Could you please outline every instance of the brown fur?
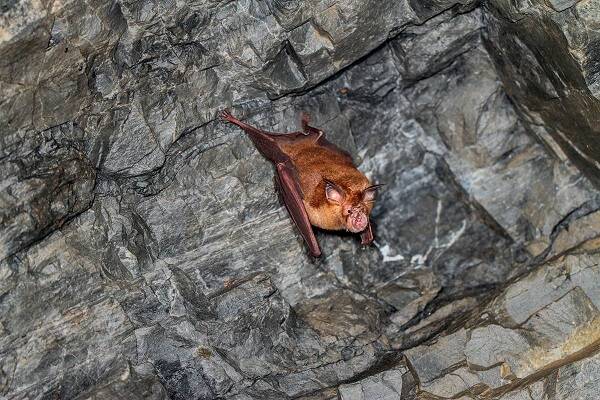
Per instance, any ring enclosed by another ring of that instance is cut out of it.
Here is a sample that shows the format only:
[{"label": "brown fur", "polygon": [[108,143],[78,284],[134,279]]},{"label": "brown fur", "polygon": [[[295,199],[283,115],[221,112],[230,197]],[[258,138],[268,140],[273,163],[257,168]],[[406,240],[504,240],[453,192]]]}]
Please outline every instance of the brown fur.
[{"label": "brown fur", "polygon": [[[363,202],[363,191],[371,185],[367,177],[354,166],[350,158],[344,154],[322,146],[317,145],[313,137],[303,140],[282,144],[282,149],[289,155],[299,174],[300,186],[304,196],[303,201],[311,224],[324,229],[333,230],[342,230],[347,228],[346,221],[348,213],[343,210],[349,206],[360,207],[368,217],[373,206],[372,202]],[[327,199],[325,193],[325,179],[335,183],[345,192],[345,200],[343,204],[336,204]]]},{"label": "brown fur", "polygon": [[236,125],[244,130],[262,155],[275,164],[279,189],[289,213],[308,246],[311,254],[316,258],[322,254],[312,228],[313,225],[324,229],[335,230],[345,229],[360,234],[362,244],[367,245],[373,243],[374,237],[369,218],[378,185],[369,186],[369,181],[354,165],[351,156],[325,139],[323,131],[309,125],[309,118],[307,114],[302,115],[302,132],[295,132],[284,134],[274,134],[249,125],[235,118],[227,109],[220,114],[224,120]]}]

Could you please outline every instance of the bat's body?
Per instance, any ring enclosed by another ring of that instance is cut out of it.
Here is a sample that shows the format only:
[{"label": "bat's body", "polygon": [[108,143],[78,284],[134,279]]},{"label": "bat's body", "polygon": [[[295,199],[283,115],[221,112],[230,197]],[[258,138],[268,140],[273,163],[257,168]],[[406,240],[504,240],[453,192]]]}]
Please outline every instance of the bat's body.
[{"label": "bat's body", "polygon": [[[326,180],[335,184],[343,189],[345,193],[358,197],[363,190],[371,185],[367,177],[355,168],[349,156],[340,153],[328,148],[320,146],[314,139],[309,137],[290,144],[281,145],[285,153],[289,155],[298,173],[303,196],[303,202],[311,224],[320,228],[331,230],[342,230],[348,228],[346,220],[341,213],[333,211],[338,205],[332,205],[326,196]],[[353,199],[347,199],[350,203]],[[361,199],[355,198],[357,202]],[[355,230],[351,228],[347,230]]]},{"label": "bat's body", "polygon": [[276,165],[278,177],[277,181],[288,211],[308,245],[313,256],[319,256],[321,252],[313,231],[311,225],[328,230],[346,230],[361,234],[362,244],[370,244],[373,240],[372,230],[368,218],[373,206],[375,191],[378,185],[371,185],[367,177],[354,166],[351,156],[326,140],[322,131],[308,125],[308,116],[303,117],[303,131],[285,134],[274,134],[255,128],[237,119],[225,110],[222,118],[242,128],[250,137],[260,152]]}]

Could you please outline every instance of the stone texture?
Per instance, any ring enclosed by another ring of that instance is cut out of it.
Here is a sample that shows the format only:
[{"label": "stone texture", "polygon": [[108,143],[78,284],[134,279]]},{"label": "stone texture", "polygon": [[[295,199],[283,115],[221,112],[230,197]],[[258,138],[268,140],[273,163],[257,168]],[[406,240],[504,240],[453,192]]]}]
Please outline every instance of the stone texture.
[{"label": "stone texture", "polygon": [[518,364],[523,353],[531,350],[531,346],[525,337],[520,332],[504,328],[494,324],[483,327],[474,329],[471,333],[471,337],[464,351],[468,364],[476,368],[489,368],[500,363],[504,363],[515,368]]},{"label": "stone texture", "polygon": [[556,396],[563,399],[568,400],[574,399],[589,400],[596,398],[598,394],[598,383],[600,380],[600,355],[597,354],[594,356],[561,368],[558,372],[558,378],[556,384]]},{"label": "stone texture", "polygon": [[594,256],[584,253],[577,255],[569,254],[550,263],[547,268],[541,269],[507,288],[497,301],[495,307],[500,308],[506,325],[523,324],[538,310],[549,304],[558,300],[576,287],[580,288],[598,309],[600,287],[594,278],[599,272]]},{"label": "stone texture", "polygon": [[465,329],[458,332],[441,338],[435,343],[430,345],[417,347],[406,351],[405,354],[412,368],[416,373],[421,383],[430,382],[448,370],[458,365],[464,361],[465,357],[465,347],[467,338]]},{"label": "stone texture", "polygon": [[600,225],[600,214],[595,211],[576,220],[568,226],[568,229],[561,230],[553,241],[551,249],[547,256],[550,257],[554,257],[569,249],[573,248],[598,237],[598,228]]},{"label": "stone texture", "polygon": [[[567,388],[567,384],[561,386],[563,392],[559,395],[557,391],[562,369],[578,371],[576,365],[588,366],[600,344],[599,310],[594,303],[598,298],[595,292],[598,272],[592,269],[597,263],[598,251],[596,246],[594,251],[581,249],[554,262],[548,263],[507,287],[487,308],[481,315],[465,325],[470,327],[461,332],[461,341],[441,340],[453,338],[449,336],[405,352],[409,362],[419,379],[421,393],[446,398],[453,398],[468,393],[487,398],[527,399],[531,398],[542,399],[552,395],[558,398],[577,398],[579,389]],[[598,392],[596,371],[592,368],[586,378],[592,382],[581,385],[581,397],[592,391]],[[547,382],[540,386],[533,385],[525,391],[511,391],[515,387],[535,380],[547,375]],[[446,359],[450,355],[455,355],[452,364],[448,362],[443,365],[436,361]],[[421,362],[428,357],[436,357],[433,361]],[[590,273],[582,280],[581,273]],[[514,313],[517,308],[522,314]],[[417,363],[412,359],[417,355]]]},{"label": "stone texture", "polygon": [[544,390],[544,386],[542,382],[537,382],[527,387],[509,393],[503,396],[499,397],[499,399],[504,400],[542,400],[547,396]]},{"label": "stone texture", "polygon": [[132,368],[130,364],[119,359],[105,374],[101,379],[100,384],[92,386],[76,398],[80,400],[121,399],[143,399],[162,400],[168,398],[165,390],[155,373],[151,365],[140,365],[137,369]]},{"label": "stone texture", "polygon": [[480,380],[477,375],[471,372],[467,368],[463,367],[449,373],[438,379],[422,385],[423,390],[430,394],[444,398],[449,398],[454,397],[466,392],[477,392],[473,388],[478,385]]},{"label": "stone texture", "polygon": [[597,138],[599,126],[597,119],[600,105],[597,55],[600,36],[598,29],[598,3],[593,1],[549,1],[537,0],[525,2],[513,2],[502,0],[488,2],[486,16],[486,40],[508,93],[518,107],[528,125],[535,134],[557,153],[563,153],[584,171],[590,179],[597,180],[600,155]]},{"label": "stone texture", "polygon": [[599,361],[600,355],[596,354],[589,357],[560,368],[542,380],[533,383],[523,388],[498,397],[500,400],[537,400],[541,400],[553,397],[568,400],[589,400],[597,398],[598,392],[598,381],[600,380]]},{"label": "stone texture", "polygon": [[341,385],[338,390],[340,400],[366,400],[374,398],[384,400],[400,400],[402,397],[402,376],[406,371],[402,369],[391,369],[389,370],[354,383]]},{"label": "stone texture", "polygon": [[95,182],[96,172],[85,156],[81,135],[82,131],[73,124],[67,123],[36,133],[31,131],[18,135],[9,135],[3,138],[3,145],[0,151],[0,178],[2,185],[0,196],[0,260],[12,255],[42,239],[51,232],[61,227],[70,219],[89,208],[94,198],[93,190]]},{"label": "stone texture", "polygon": [[[459,397],[505,398],[584,397],[598,388],[594,367],[599,303],[597,220],[600,195],[576,165],[594,181],[598,11],[594,2],[416,1],[329,0],[209,1],[63,1],[50,4],[22,0],[0,3],[0,395],[12,399],[291,399]],[[273,170],[238,129],[215,120],[216,112],[226,107],[249,122],[274,131],[298,130],[300,112],[307,111],[331,140],[349,151],[372,180],[386,184],[372,215],[377,242],[364,250],[351,235],[317,232],[325,257],[312,261],[273,189]]]}]

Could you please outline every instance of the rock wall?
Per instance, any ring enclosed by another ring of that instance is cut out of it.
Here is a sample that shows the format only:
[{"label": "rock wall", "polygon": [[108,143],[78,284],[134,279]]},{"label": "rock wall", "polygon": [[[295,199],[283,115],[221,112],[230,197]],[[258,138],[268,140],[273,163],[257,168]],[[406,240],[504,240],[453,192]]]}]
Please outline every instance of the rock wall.
[{"label": "rock wall", "polygon": [[486,41],[494,58],[505,87],[532,132],[540,138],[558,157],[571,159],[585,174],[597,184],[600,164],[600,144],[598,137],[600,126],[600,70],[599,66],[600,32],[600,4],[595,1],[563,1],[557,0],[525,2],[513,2],[501,0],[492,0],[487,3],[486,23],[488,27]]},{"label": "rock wall", "polygon": [[[549,64],[540,69],[529,67],[551,40],[563,43],[559,34],[593,31],[590,2],[553,2],[556,12],[540,3],[520,12],[497,0],[480,4],[470,1],[256,1],[24,2],[3,3],[0,33],[1,137],[0,161],[0,395],[8,399],[329,399],[504,398],[584,398],[597,392],[598,306],[597,270],[600,194],[579,169],[592,176],[592,154],[576,148],[594,140],[593,108],[574,106],[575,97],[594,90],[593,61],[579,63],[581,93],[564,89],[547,98],[531,83],[552,81]],[[240,131],[215,119],[217,111],[226,107],[252,123],[274,131],[297,130],[301,110],[309,113],[331,140],[348,150],[372,179],[387,184],[373,212],[376,245],[363,250],[354,236],[319,232],[324,258],[311,260],[274,191],[272,169]],[[568,30],[547,32],[550,21],[539,10],[563,17]],[[527,28],[540,30],[538,35],[526,35]]]}]

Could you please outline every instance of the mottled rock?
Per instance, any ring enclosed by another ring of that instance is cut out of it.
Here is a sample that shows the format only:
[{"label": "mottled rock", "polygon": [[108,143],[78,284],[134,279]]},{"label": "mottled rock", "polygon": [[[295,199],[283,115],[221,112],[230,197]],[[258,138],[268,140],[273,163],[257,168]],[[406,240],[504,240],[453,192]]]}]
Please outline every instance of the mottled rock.
[{"label": "mottled rock", "polygon": [[[596,352],[600,341],[598,322],[600,315],[597,307],[592,299],[596,299],[595,284],[597,271],[588,269],[596,264],[597,248],[590,244],[592,250],[583,248],[557,262],[550,262],[507,287],[482,314],[466,325],[473,325],[463,332],[465,339],[461,355],[467,363],[455,362],[450,366],[433,367],[433,371],[444,371],[440,374],[429,373],[428,369],[412,361],[416,354],[422,355],[419,361],[435,353],[436,359],[424,363],[425,366],[434,366],[441,357],[454,353],[452,349],[440,349],[437,343],[422,346],[406,351],[407,357],[420,381],[420,391],[447,399],[468,393],[481,395],[486,398],[499,396],[512,390],[515,386],[547,374],[549,382],[535,389],[535,384],[529,388],[533,398],[542,398],[547,389],[555,393],[556,384],[548,374],[570,363],[588,357]],[[528,392],[514,391],[502,397],[519,399]],[[515,313],[518,308],[523,314]],[[570,393],[567,388],[563,394]]]},{"label": "mottled rock", "polygon": [[417,274],[407,274],[400,280],[386,284],[378,290],[377,296],[397,310],[390,317],[391,321],[396,325],[401,326],[407,323],[421,311],[437,296],[441,288],[435,275],[430,271],[424,271]]},{"label": "mottled rock", "polygon": [[142,399],[161,400],[165,400],[168,398],[165,390],[159,381],[151,365],[141,365],[136,369],[132,368],[129,363],[119,360],[106,373],[100,380],[101,383],[92,387],[77,397],[77,400],[123,399],[142,400]]},{"label": "mottled rock", "polygon": [[474,329],[470,334],[470,338],[466,345],[464,353],[468,364],[476,368],[489,368],[500,363],[506,363],[513,368],[518,366],[522,354],[530,350],[531,346],[527,340],[521,332],[504,328],[497,325],[492,324],[484,327]]},{"label": "mottled rock", "polygon": [[[62,398],[73,398],[93,385],[102,385],[106,377],[104,372],[109,370],[119,357],[130,359],[135,352],[135,341],[132,335],[132,325],[117,301],[100,291],[94,283],[99,279],[98,274],[77,266],[70,270],[71,277],[66,276],[57,281],[53,279],[68,267],[56,261],[37,268],[42,279],[21,279],[18,285],[7,296],[7,300],[16,295],[22,299],[18,304],[9,305],[13,302],[2,302],[2,324],[4,332],[0,341],[0,345],[3,350],[2,370],[8,373],[8,380],[3,383],[2,393],[13,392],[15,398],[28,398],[32,392]],[[67,281],[67,288],[58,289],[62,281]],[[77,335],[69,334],[76,329]]]},{"label": "mottled rock", "polygon": [[597,256],[584,253],[576,255],[569,255],[547,264],[545,268],[540,269],[508,287],[505,293],[500,296],[496,304],[505,311],[501,313],[509,324],[521,324],[538,310],[560,298],[575,287],[580,287],[597,309],[600,299],[598,295],[600,288],[595,278],[600,272],[595,260]]},{"label": "mottled rock", "polygon": [[535,313],[521,328],[513,330],[506,329],[496,325],[491,325],[473,330],[465,351],[468,364],[475,368],[489,368],[500,363],[506,363],[507,368],[500,372],[502,376],[522,379],[571,356],[587,348],[592,348],[600,339],[597,334],[599,312],[581,289],[575,288],[560,299]]},{"label": "mottled rock", "polygon": [[20,137],[16,134],[3,137],[3,145],[0,151],[0,179],[2,183],[0,190],[0,260],[30,246],[61,227],[72,218],[90,207],[94,197],[93,191],[95,183],[96,172],[85,156],[82,141],[80,128],[70,122],[49,129],[37,134],[31,131]]},{"label": "mottled rock", "polygon": [[431,76],[445,68],[461,55],[478,46],[478,40],[482,26],[481,13],[478,9],[472,12],[455,15],[451,13],[443,13],[421,25],[409,27],[401,32],[391,43],[392,48],[397,59],[402,79],[412,83],[426,76]]},{"label": "mottled rock", "polygon": [[410,342],[418,343],[432,336],[432,334],[447,326],[460,326],[468,319],[470,312],[477,310],[479,302],[476,298],[468,297],[467,298],[456,300],[439,308],[430,315],[426,316],[415,325],[409,326],[404,331],[407,337],[406,343],[408,347],[411,347]]},{"label": "mottled rock", "polygon": [[546,395],[543,383],[538,381],[531,385],[525,388],[519,389],[508,393],[498,398],[504,400],[543,400]]},{"label": "mottled rock", "polygon": [[[578,367],[596,346],[595,321],[600,295],[595,217],[600,207],[600,195],[568,160],[583,169],[593,153],[595,125],[597,8],[593,2],[534,2],[416,1],[383,2],[368,0],[139,2],[69,0],[45,6],[23,0],[0,4],[0,82],[0,397],[20,399],[156,398],[256,400],[358,398],[479,395],[494,396],[537,393],[538,382],[520,388],[545,373],[544,388],[587,396],[596,386],[590,367]],[[273,187],[273,169],[241,131],[214,118],[225,106],[250,123],[278,132],[299,130],[299,112],[308,112],[330,140],[349,151],[373,181],[385,183],[372,215],[376,244],[363,250],[354,234],[316,232],[325,257],[312,261]],[[579,391],[568,392],[572,379],[559,384],[549,379],[572,362]]]},{"label": "mottled rock", "polygon": [[560,149],[591,179],[597,183],[600,152],[596,138],[600,124],[597,119],[600,110],[597,49],[600,38],[597,25],[598,5],[593,1],[547,1],[513,2],[502,0],[494,0],[487,6],[486,21],[487,44],[508,92],[534,133],[551,148]]},{"label": "mottled rock", "polygon": [[577,0],[549,0],[549,2],[552,8],[556,11],[563,11],[570,7],[574,5],[579,1]]},{"label": "mottled rock", "polygon": [[405,354],[412,368],[416,373],[419,379],[422,384],[430,382],[447,371],[465,361],[465,346],[467,342],[466,330],[463,329],[453,334],[438,339],[434,344],[416,347],[405,352]]},{"label": "mottled rock", "polygon": [[457,396],[465,392],[477,392],[477,390],[473,390],[472,388],[478,385],[480,381],[478,376],[470,371],[467,367],[462,367],[451,372],[439,378],[427,383],[421,385],[421,388],[428,393],[444,398],[449,398]]},{"label": "mottled rock", "polygon": [[351,384],[345,384],[340,386],[338,390],[339,400],[366,400],[370,399],[393,400],[400,400],[402,397],[402,376],[406,371],[402,368],[398,369],[391,369]]},{"label": "mottled rock", "polygon": [[538,341],[547,340],[554,344],[561,344],[573,335],[576,331],[600,316],[600,314],[596,308],[586,295],[581,288],[577,287],[558,300],[543,308],[530,317],[530,319],[522,326],[535,335],[540,335],[536,338]]},{"label": "mottled rock", "polygon": [[598,386],[600,382],[600,355],[596,355],[566,366],[559,369],[555,392],[557,397],[566,400],[591,400],[596,398],[598,394]]},{"label": "mottled rock", "polygon": [[[466,193],[487,211],[489,215],[514,241],[527,244],[529,252],[537,256],[551,244],[551,237],[563,221],[564,216],[597,209],[600,204],[600,199],[589,182],[581,179],[579,172],[572,166],[547,157],[544,148],[524,132],[525,128],[512,108],[507,106],[509,100],[503,90],[497,74],[487,53],[481,49],[480,37],[481,25],[479,9],[446,22],[447,15],[441,15],[424,24],[436,26],[425,37],[430,36],[428,50],[437,49],[431,43],[441,36],[455,40],[451,47],[457,53],[446,62],[444,53],[440,50],[423,63],[438,73],[433,75],[427,69],[406,75],[407,80],[420,79],[407,90],[407,96],[413,103],[417,120],[428,135],[437,140],[436,146],[430,141],[420,140],[428,150],[442,154],[452,174]],[[411,35],[406,41],[402,35],[391,43],[411,42]],[[413,60],[412,53],[401,53],[400,57]],[[548,199],[540,202],[540,198]]]},{"label": "mottled rock", "polygon": [[596,212],[592,212],[570,223],[565,229],[561,230],[553,241],[551,249],[547,256],[550,258],[560,254],[568,250],[578,246],[597,237],[600,226],[600,213]]},{"label": "mottled rock", "polygon": [[485,370],[478,370],[472,371],[477,375],[479,379],[478,383],[476,385],[483,389],[483,391],[488,393],[493,392],[500,388],[504,387],[512,382],[506,375],[505,377],[503,364],[502,365]]}]

